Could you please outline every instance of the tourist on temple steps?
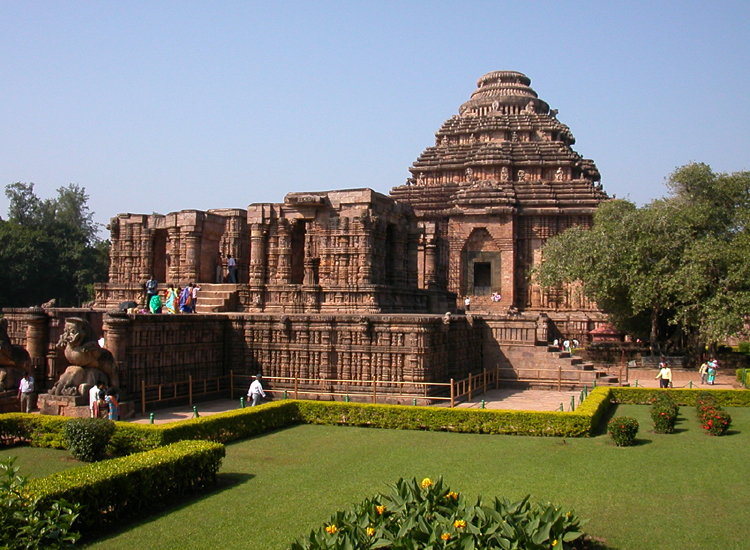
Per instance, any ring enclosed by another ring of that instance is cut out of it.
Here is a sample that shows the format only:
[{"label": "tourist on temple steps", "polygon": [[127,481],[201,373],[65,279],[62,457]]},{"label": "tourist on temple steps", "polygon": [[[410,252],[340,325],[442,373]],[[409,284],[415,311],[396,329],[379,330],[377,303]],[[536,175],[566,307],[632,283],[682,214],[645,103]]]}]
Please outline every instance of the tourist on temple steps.
[{"label": "tourist on temple steps", "polygon": [[149,307],[152,296],[158,294],[158,282],[153,275],[149,275],[149,279],[147,281],[145,285],[146,291],[146,306]]},{"label": "tourist on temple steps", "polygon": [[149,309],[152,314],[158,314],[162,313],[162,303],[161,298],[157,292],[156,294],[152,295],[149,301]]},{"label": "tourist on temple steps", "polygon": [[215,283],[219,284],[223,282],[223,262],[221,253],[219,252],[215,260]]},{"label": "tourist on temple steps", "polygon": [[470,310],[471,301],[469,297],[467,296],[464,301],[465,309],[466,313],[467,312]]},{"label": "tourist on temple steps", "polygon": [[21,412],[30,412],[31,409],[32,399],[34,392],[34,379],[25,371],[19,385],[19,390],[18,397],[20,401]]},{"label": "tourist on temple steps", "polygon": [[265,393],[264,393],[261,381],[262,377],[260,373],[259,375],[253,376],[254,379],[250,386],[248,390],[248,396],[252,401],[252,406],[260,405],[261,398],[267,397]]},{"label": "tourist on temple steps", "polygon": [[659,365],[660,369],[658,373],[655,378],[660,380],[660,388],[668,388],[672,386],[672,372],[669,366],[664,357],[662,357]]},{"label": "tourist on temple steps", "polygon": [[196,284],[191,283],[192,287],[192,303],[191,305],[192,313],[196,312],[197,303],[198,299],[198,292],[202,288]]},{"label": "tourist on temple steps", "polygon": [[169,283],[166,291],[165,298],[165,306],[168,314],[176,314],[178,310],[179,304],[179,294],[177,290],[172,283]]},{"label": "tourist on temple steps", "polygon": [[180,295],[179,304],[179,309],[181,313],[192,313],[192,283],[191,283],[183,289]]},{"label": "tourist on temple steps", "polygon": [[236,261],[230,253],[227,257],[228,258],[227,263],[229,275],[228,282],[237,284],[236,269],[237,271],[236,265]]}]

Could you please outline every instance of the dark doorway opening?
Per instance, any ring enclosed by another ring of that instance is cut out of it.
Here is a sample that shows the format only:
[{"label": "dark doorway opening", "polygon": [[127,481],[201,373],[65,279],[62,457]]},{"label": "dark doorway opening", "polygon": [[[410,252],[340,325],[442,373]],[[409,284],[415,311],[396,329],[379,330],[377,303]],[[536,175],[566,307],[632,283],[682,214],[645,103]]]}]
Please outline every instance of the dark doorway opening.
[{"label": "dark doorway opening", "polygon": [[474,293],[477,295],[488,295],[491,293],[492,283],[492,272],[490,263],[478,262],[474,262]]}]

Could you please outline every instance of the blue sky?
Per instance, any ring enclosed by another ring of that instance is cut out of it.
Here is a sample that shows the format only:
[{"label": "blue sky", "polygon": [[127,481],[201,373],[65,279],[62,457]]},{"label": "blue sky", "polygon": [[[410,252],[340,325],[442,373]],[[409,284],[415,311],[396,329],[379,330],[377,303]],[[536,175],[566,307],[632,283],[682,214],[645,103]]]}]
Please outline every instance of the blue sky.
[{"label": "blue sky", "polygon": [[[4,0],[0,5],[0,75],[0,183],[33,182],[39,197],[53,197],[57,188],[72,182],[86,188],[98,223],[122,212],[144,213],[245,206],[255,202],[281,202],[287,192],[368,187],[386,193],[409,176],[408,167],[434,139],[434,133],[468,99],[481,75],[497,69],[525,72],[540,97],[559,110],[558,119],[572,128],[578,153],[597,162],[606,192],[642,203],[667,194],[663,179],[676,167],[691,161],[706,162],[718,171],[750,170],[750,38],[750,2],[451,2],[284,2],[97,1],[45,2]],[[0,215],[6,216],[8,201],[0,196]]]}]

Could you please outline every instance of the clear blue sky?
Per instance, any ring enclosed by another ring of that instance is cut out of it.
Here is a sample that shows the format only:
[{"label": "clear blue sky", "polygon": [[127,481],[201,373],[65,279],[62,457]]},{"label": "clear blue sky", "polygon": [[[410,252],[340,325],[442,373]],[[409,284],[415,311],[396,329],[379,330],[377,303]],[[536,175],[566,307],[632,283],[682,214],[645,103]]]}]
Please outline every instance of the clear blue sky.
[{"label": "clear blue sky", "polygon": [[[0,184],[34,181],[39,197],[53,197],[58,187],[74,183],[86,188],[97,222],[105,223],[118,212],[163,213],[192,208],[244,207],[253,202],[281,202],[287,192],[368,187],[386,193],[409,176],[408,167],[433,140],[435,131],[468,99],[481,75],[494,70],[517,70],[529,76],[538,95],[559,111],[558,119],[569,126],[577,140],[576,151],[597,163],[606,192],[642,203],[667,194],[663,179],[676,167],[693,160],[708,163],[717,171],[750,170],[750,2],[508,2],[498,1],[292,2],[90,1],[50,2],[4,0],[0,4],[0,130]],[[0,215],[6,216],[8,200],[0,196]]]}]

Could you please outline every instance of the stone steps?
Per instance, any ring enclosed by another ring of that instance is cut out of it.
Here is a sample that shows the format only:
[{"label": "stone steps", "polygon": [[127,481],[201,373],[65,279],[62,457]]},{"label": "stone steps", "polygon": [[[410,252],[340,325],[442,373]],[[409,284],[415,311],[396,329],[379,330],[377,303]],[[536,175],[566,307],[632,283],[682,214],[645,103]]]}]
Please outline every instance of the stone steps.
[{"label": "stone steps", "polygon": [[237,285],[233,284],[201,284],[201,290],[199,291],[196,312],[202,314],[235,311],[237,302]]}]

